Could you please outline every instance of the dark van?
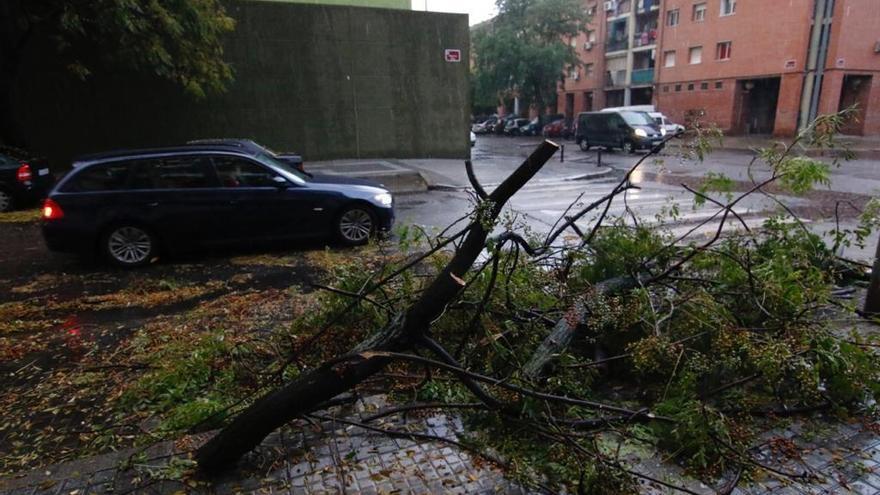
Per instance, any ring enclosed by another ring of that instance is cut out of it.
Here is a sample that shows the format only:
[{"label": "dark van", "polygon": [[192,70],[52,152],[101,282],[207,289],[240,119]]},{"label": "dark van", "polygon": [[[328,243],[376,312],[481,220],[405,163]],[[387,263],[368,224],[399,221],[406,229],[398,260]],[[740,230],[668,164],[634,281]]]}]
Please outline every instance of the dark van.
[{"label": "dark van", "polygon": [[585,151],[594,146],[601,146],[609,149],[618,148],[628,153],[634,152],[641,149],[650,149],[663,141],[666,132],[659,127],[647,113],[635,111],[615,111],[613,112],[587,112],[578,114],[578,123],[575,139],[580,148]]}]

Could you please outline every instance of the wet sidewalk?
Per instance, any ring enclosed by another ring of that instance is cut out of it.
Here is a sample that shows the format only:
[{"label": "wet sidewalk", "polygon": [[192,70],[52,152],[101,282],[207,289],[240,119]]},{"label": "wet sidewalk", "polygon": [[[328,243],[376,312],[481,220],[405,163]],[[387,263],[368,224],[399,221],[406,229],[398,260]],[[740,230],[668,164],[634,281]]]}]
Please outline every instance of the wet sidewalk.
[{"label": "wet sidewalk", "polygon": [[[233,471],[211,481],[192,476],[193,464],[188,454],[209,437],[210,433],[160,443],[142,451],[130,450],[43,468],[17,478],[0,480],[0,495],[89,495],[135,493],[174,495],[185,493],[226,495],[231,494],[513,494],[538,493],[515,484],[492,461],[454,445],[464,430],[459,418],[441,413],[395,414],[371,423],[368,418],[388,406],[381,395],[359,400],[352,406],[337,407],[291,425],[271,435]],[[756,462],[771,469],[759,469],[750,482],[743,481],[731,492],[738,495],[781,494],[797,495],[850,493],[880,494],[880,429],[877,425],[843,421],[821,416],[808,420],[792,420],[788,425],[767,430],[751,452]],[[679,486],[699,495],[717,493],[729,480],[706,482],[689,477],[678,467],[663,460],[659,452],[645,451],[620,456],[619,460],[647,477],[639,480],[639,493],[658,494],[677,492],[667,485]],[[415,433],[413,438],[392,437],[375,430]],[[371,430],[347,422],[369,422]]]}]

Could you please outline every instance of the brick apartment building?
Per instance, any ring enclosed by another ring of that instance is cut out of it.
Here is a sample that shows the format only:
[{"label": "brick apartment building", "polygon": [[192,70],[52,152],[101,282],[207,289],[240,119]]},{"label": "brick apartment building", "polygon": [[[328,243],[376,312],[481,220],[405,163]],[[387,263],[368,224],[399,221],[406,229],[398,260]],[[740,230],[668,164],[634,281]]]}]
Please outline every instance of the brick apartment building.
[{"label": "brick apartment building", "polygon": [[557,110],[572,118],[578,112],[627,105],[652,104],[674,121],[684,123],[697,114],[731,134],[757,134],[790,135],[818,114],[830,113],[857,103],[861,114],[858,122],[845,129],[849,134],[880,135],[880,0],[585,0],[593,19],[588,33],[573,41],[583,65],[567,72],[565,82],[560,86]]}]

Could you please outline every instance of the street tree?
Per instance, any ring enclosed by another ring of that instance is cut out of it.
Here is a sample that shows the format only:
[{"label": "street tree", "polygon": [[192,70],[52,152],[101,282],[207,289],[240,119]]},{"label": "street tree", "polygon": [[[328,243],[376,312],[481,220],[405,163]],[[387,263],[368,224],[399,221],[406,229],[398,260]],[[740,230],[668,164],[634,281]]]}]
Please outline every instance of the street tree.
[{"label": "street tree", "polygon": [[570,40],[585,32],[589,17],[582,3],[576,0],[498,0],[499,15],[488,23],[474,30],[472,43],[475,54],[475,102],[501,104],[514,95],[534,105],[542,112],[548,103],[552,101],[565,69],[579,65],[579,60]]},{"label": "street tree", "polygon": [[12,115],[14,86],[30,49],[53,48],[60,63],[76,77],[85,80],[99,67],[130,70],[153,74],[178,85],[196,98],[222,91],[232,78],[232,69],[223,59],[222,36],[234,29],[234,22],[219,0],[172,0],[160,2],[146,2],[127,0],[64,1],[60,0],[4,0],[0,5],[0,144],[26,145],[26,139],[16,128]]},{"label": "street tree", "polygon": [[[794,481],[810,480],[810,472],[769,467],[754,457],[754,431],[762,418],[807,414],[819,410],[857,413],[880,394],[880,369],[873,353],[875,339],[833,326],[829,311],[854,311],[834,296],[834,287],[853,275],[853,263],[842,259],[797,218],[774,191],[797,195],[828,184],[831,164],[797,154],[798,146],[829,148],[849,112],[821,117],[787,146],[763,149],[755,159],[763,173],[741,184],[720,175],[710,175],[698,186],[682,184],[698,204],[714,204],[714,212],[683,234],[672,229],[679,215],[677,206],[647,223],[632,209],[614,215],[610,205],[638,187],[630,178],[663,148],[657,145],[596,201],[574,200],[543,239],[522,228],[504,204],[536,174],[558,148],[546,140],[502,184],[487,193],[470,162],[465,163],[475,202],[473,211],[435,237],[423,233],[429,250],[390,258],[374,273],[365,273],[361,260],[335,273],[326,301],[291,329],[296,338],[261,373],[274,381],[256,389],[252,396],[199,420],[196,427],[223,415],[229,423],[196,451],[195,459],[206,474],[224,473],[273,431],[299,418],[335,422],[401,438],[450,442],[504,466],[520,480],[546,492],[631,493],[637,490],[636,478],[688,493],[695,493],[634,469],[619,454],[624,441],[651,445],[696,471],[714,477],[726,471],[736,474],[717,491],[730,494],[745,474],[761,469]],[[472,430],[456,440],[370,423],[401,412],[431,410],[465,410]],[[370,379],[403,403],[359,420],[319,413],[369,388]],[[781,207],[757,229],[741,216],[744,199],[757,196],[769,198]],[[862,242],[878,223],[876,208],[866,208],[858,229],[834,231],[835,242]],[[708,135],[697,125],[689,132],[699,134],[685,149],[699,157],[708,150]],[[412,386],[390,387],[381,375],[388,368]],[[307,364],[308,353],[319,354]]]}]

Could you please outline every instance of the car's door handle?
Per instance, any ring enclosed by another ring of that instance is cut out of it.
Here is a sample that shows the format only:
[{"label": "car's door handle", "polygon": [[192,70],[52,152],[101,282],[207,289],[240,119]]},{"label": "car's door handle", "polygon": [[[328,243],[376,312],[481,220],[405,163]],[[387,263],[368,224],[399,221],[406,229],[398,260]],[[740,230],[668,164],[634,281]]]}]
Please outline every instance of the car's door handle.
[{"label": "car's door handle", "polygon": [[152,203],[147,203],[147,206],[151,207],[155,207],[159,206],[159,203],[157,202],[150,202]]}]

